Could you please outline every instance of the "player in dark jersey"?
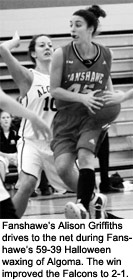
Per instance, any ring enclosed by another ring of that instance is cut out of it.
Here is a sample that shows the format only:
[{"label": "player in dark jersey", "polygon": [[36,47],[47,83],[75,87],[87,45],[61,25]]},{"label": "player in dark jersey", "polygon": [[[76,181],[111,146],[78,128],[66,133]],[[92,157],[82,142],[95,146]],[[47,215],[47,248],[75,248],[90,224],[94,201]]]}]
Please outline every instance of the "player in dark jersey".
[{"label": "player in dark jersey", "polygon": [[[111,108],[104,106],[103,101],[104,100],[102,92],[106,89],[113,91],[113,88],[110,76],[111,62],[111,53],[108,48],[93,42],[93,37],[96,33],[99,21],[99,17],[106,17],[105,13],[99,6],[93,5],[92,7],[75,11],[70,22],[72,42],[65,46],[56,50],[53,57],[51,73],[51,94],[56,100],[57,113],[54,119],[53,141],[51,146],[54,152],[55,158],[55,162],[58,173],[67,185],[72,188],[77,184],[77,203],[68,202],[65,209],[66,218],[104,218],[105,214],[106,196],[102,194],[94,192],[95,182],[95,174],[94,170],[95,164],[95,157],[98,151],[99,143],[101,136],[108,126],[117,116],[120,110],[119,104]],[[73,177],[73,167],[76,160],[79,168],[79,178]]]}]

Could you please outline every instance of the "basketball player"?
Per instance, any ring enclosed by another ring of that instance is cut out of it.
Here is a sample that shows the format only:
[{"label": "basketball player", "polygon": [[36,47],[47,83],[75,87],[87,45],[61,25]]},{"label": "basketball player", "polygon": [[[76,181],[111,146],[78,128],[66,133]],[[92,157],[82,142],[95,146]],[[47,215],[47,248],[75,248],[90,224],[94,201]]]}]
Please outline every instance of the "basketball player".
[{"label": "basketball player", "polygon": [[[9,113],[14,115],[15,114],[20,117],[28,118],[32,123],[33,128],[37,136],[38,130],[39,130],[47,140],[50,135],[51,135],[49,130],[47,126],[44,121],[33,112],[27,109],[22,106],[12,98],[5,94],[0,87],[0,108],[4,110],[9,112]],[[0,157],[0,219],[8,218],[9,219],[14,219],[18,218],[17,214],[9,194],[5,188],[4,185],[5,178],[7,165],[6,159],[2,157]]]},{"label": "basketball player", "polygon": [[[76,11],[72,16],[70,23],[72,42],[65,46],[56,50],[53,56],[51,71],[51,94],[56,100],[57,113],[54,118],[53,127],[53,140],[51,146],[54,152],[56,166],[58,173],[64,182],[71,188],[76,182],[77,186],[77,203],[68,202],[65,209],[66,218],[85,218],[87,217],[96,219],[105,218],[106,195],[94,193],[95,179],[94,167],[95,167],[94,155],[98,153],[99,139],[108,126],[117,116],[120,110],[120,106],[114,106],[113,110],[106,109],[106,115],[103,103],[103,97],[98,96],[98,90],[102,91],[106,88],[113,92],[112,82],[110,78],[111,60],[111,53],[109,49],[93,42],[93,37],[96,33],[99,21],[99,17],[106,17],[105,13],[99,6],[93,5],[92,7]],[[79,172],[79,178],[77,183],[72,175],[73,165],[78,158]]]},{"label": "basketball player", "polygon": [[[18,34],[16,33],[12,39],[1,44],[0,48],[1,54],[12,76],[20,91],[22,98],[22,104],[26,107],[35,112],[43,119],[49,128],[51,128],[51,124],[56,111],[54,100],[49,93],[50,83],[49,71],[53,52],[53,46],[50,38],[42,34],[35,36],[31,41],[29,47],[29,52],[32,60],[35,66],[35,70],[26,68],[20,64],[20,62],[12,55],[11,50],[17,47],[20,43]],[[36,139],[35,134],[32,128],[31,123],[27,120],[23,119],[20,127],[19,134],[21,138],[18,142],[18,162],[19,178],[16,187],[18,190],[14,196],[13,201],[18,217],[22,216],[27,206],[28,199],[33,192],[37,183],[38,183],[42,169],[44,169],[49,182],[55,189],[65,189],[67,188],[63,182],[57,174],[54,163],[53,153],[50,148],[50,144],[44,139],[40,133],[39,139]]]}]

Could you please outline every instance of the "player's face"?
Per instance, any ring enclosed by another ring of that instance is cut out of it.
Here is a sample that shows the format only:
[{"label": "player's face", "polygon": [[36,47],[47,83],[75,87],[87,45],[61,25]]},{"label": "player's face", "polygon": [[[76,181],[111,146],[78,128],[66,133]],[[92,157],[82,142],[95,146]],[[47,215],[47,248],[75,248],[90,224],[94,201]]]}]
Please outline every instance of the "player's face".
[{"label": "player's face", "polygon": [[71,21],[70,20],[70,25],[71,37],[72,37],[74,42],[77,44],[81,44],[85,42],[87,42],[91,39],[92,33],[92,28],[88,28],[86,21],[82,17],[75,15],[73,15]]},{"label": "player's face", "polygon": [[10,114],[6,112],[2,112],[1,114],[0,121],[1,127],[4,129],[9,129],[10,128],[12,119]]},{"label": "player's face", "polygon": [[41,36],[37,38],[35,48],[35,52],[34,54],[36,59],[38,59],[39,61],[43,61],[50,60],[51,62],[53,51],[53,46],[51,40],[46,36]]}]

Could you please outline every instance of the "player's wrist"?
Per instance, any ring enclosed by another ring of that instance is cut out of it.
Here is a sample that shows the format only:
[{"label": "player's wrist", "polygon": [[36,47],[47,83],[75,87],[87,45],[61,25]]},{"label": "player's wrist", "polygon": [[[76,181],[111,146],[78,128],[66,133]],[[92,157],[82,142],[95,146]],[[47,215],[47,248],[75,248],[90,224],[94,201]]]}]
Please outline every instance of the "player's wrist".
[{"label": "player's wrist", "polygon": [[83,94],[79,93],[77,96],[77,102],[85,104],[84,103],[84,101]]}]

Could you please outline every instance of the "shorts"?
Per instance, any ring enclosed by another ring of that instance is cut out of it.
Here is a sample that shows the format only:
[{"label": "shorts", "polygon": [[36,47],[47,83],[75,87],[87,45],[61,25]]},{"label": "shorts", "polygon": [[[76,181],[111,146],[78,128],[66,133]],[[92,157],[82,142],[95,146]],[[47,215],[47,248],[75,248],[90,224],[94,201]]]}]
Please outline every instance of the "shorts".
[{"label": "shorts", "polygon": [[66,153],[72,153],[76,156],[79,149],[82,148],[92,151],[95,155],[98,151],[97,147],[99,146],[99,136],[101,140],[101,134],[103,130],[103,125],[105,125],[105,121],[100,123],[94,119],[90,117],[87,110],[79,112],[80,111],[74,112],[66,110],[62,110],[64,111],[59,111],[56,115],[54,119],[53,126],[53,140],[51,144],[51,149],[52,149],[54,153],[54,157],[56,158],[60,155]]},{"label": "shorts", "polygon": [[38,186],[40,182],[41,174],[42,170],[44,170],[49,183],[51,185],[58,191],[66,190],[68,188],[67,187],[60,178],[58,174],[57,173],[54,162],[54,158],[52,150],[50,148],[49,144],[42,140],[34,140],[24,139],[20,138],[17,144],[18,152],[18,172],[22,171],[35,177],[38,181]]},{"label": "shorts", "polygon": [[1,156],[0,157],[0,161],[3,162],[3,163],[5,167],[5,172],[8,173],[9,173],[9,168],[8,170],[9,165],[9,161],[8,158]]},{"label": "shorts", "polygon": [[37,178],[40,176],[42,163],[41,154],[40,150],[39,149],[39,141],[38,144],[32,140],[24,139],[20,138],[18,141],[17,145],[18,155],[18,172],[22,171],[28,174],[32,175]]},{"label": "shorts", "polygon": [[5,200],[9,198],[10,197],[9,193],[4,186],[4,184],[2,179],[0,176],[0,202]]}]

